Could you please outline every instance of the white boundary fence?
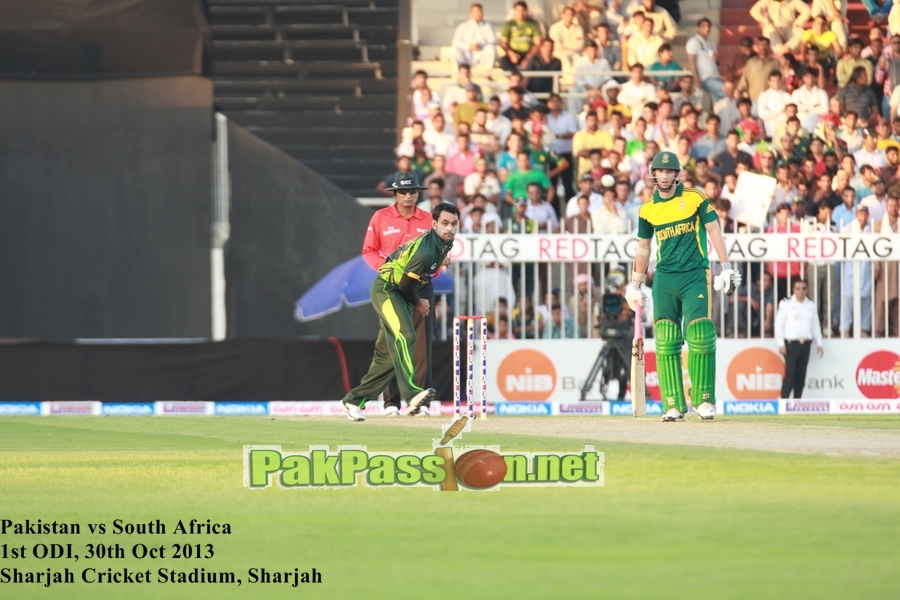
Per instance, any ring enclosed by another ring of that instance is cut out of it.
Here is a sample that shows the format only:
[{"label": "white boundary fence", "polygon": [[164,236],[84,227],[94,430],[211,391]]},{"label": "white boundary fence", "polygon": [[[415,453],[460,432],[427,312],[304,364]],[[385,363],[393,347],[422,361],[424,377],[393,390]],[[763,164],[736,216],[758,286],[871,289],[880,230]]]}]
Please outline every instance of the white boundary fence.
[{"label": "white boundary fence", "polygon": [[[810,298],[818,304],[824,337],[832,337],[832,328],[853,338],[896,336],[900,319],[898,301],[883,291],[886,278],[900,278],[900,236],[868,234],[778,233],[770,234],[725,234],[731,261],[745,272],[745,286],[730,298],[710,290],[713,301],[713,317],[721,337],[742,338],[771,338],[778,307],[777,281],[767,282],[764,273],[780,262],[787,275],[781,283],[788,297],[798,276],[808,281]],[[549,309],[545,302],[546,293],[558,287],[560,304],[574,324],[581,324],[577,335],[562,328],[561,337],[598,338],[596,320],[601,311],[602,294],[610,289],[610,272],[619,269],[628,283],[638,239],[634,235],[510,234],[463,234],[459,234],[451,254],[455,288],[454,296],[443,298],[436,315],[440,322],[439,339],[446,339],[453,314],[488,314],[492,335],[497,337],[497,317],[504,314],[501,303],[506,298],[509,327],[506,338],[542,338]],[[541,313],[539,332],[528,331],[529,321],[522,310],[513,310],[528,297],[534,310]],[[580,302],[571,300],[576,288],[572,280],[579,273],[589,274],[594,282]],[[710,248],[712,275],[720,268],[714,250]],[[652,323],[652,297],[644,320],[648,328]],[[619,273],[617,284],[624,283]]]}]

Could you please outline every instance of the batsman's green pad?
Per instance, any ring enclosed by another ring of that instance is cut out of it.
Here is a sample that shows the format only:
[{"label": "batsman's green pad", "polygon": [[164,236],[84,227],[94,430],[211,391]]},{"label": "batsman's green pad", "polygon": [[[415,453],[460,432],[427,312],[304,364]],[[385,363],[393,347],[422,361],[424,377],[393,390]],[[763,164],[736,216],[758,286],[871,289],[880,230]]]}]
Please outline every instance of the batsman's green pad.
[{"label": "batsman's green pad", "polygon": [[684,414],[688,411],[684,394],[681,360],[681,353],[683,342],[680,326],[671,320],[662,319],[655,322],[657,370],[661,395],[663,413],[674,407]]},{"label": "batsman's green pad", "polygon": [[713,322],[709,319],[698,319],[689,324],[686,331],[686,337],[688,348],[688,370],[692,387],[691,394],[692,404],[695,408],[703,402],[715,403],[716,342],[716,332]]}]

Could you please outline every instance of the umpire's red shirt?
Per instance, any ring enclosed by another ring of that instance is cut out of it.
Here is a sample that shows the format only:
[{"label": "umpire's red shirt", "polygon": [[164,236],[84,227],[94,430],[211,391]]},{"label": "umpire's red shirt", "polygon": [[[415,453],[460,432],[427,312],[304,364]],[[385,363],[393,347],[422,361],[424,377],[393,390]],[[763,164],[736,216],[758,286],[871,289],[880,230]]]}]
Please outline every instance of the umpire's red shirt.
[{"label": "umpire's red shirt", "polygon": [[373,269],[377,269],[385,263],[387,257],[404,243],[417,237],[432,228],[433,219],[430,213],[420,208],[416,207],[414,214],[408,219],[400,214],[395,203],[390,206],[376,211],[370,221],[364,242],[362,252],[365,260]]}]

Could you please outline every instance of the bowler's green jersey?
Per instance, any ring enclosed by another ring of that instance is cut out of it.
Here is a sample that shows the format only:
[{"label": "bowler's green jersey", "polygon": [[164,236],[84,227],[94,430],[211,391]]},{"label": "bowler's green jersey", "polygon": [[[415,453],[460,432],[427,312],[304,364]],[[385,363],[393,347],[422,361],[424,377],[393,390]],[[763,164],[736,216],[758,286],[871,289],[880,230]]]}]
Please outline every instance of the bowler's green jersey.
[{"label": "bowler's green jersey", "polygon": [[408,302],[415,304],[419,299],[416,292],[429,282],[439,271],[443,262],[453,245],[452,241],[444,243],[434,230],[430,230],[402,245],[390,255],[384,265],[379,268],[379,277],[388,282],[393,283]]}]

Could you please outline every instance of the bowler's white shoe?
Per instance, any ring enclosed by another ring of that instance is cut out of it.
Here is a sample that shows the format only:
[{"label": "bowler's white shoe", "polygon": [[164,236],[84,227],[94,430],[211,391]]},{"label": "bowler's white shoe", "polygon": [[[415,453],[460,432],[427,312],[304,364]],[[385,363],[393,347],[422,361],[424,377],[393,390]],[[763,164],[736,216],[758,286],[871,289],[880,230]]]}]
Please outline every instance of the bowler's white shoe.
[{"label": "bowler's white shoe", "polygon": [[702,420],[711,420],[715,419],[716,415],[715,405],[709,402],[702,402],[699,406],[695,408],[695,411]]},{"label": "bowler's white shoe", "polygon": [[350,420],[358,422],[366,420],[363,414],[359,406],[355,405],[342,401],[341,404],[344,411],[347,415]]},{"label": "bowler's white shoe", "polygon": [[415,416],[422,410],[423,406],[427,407],[435,397],[436,393],[436,390],[432,388],[428,388],[418,393],[408,402],[407,413],[408,416]]},{"label": "bowler's white shoe", "polygon": [[395,406],[389,406],[384,409],[383,416],[388,417],[397,417],[401,416],[399,408]]},{"label": "bowler's white shoe", "polygon": [[662,420],[664,422],[669,422],[684,421],[684,414],[679,411],[675,408],[671,408],[663,415]]}]

